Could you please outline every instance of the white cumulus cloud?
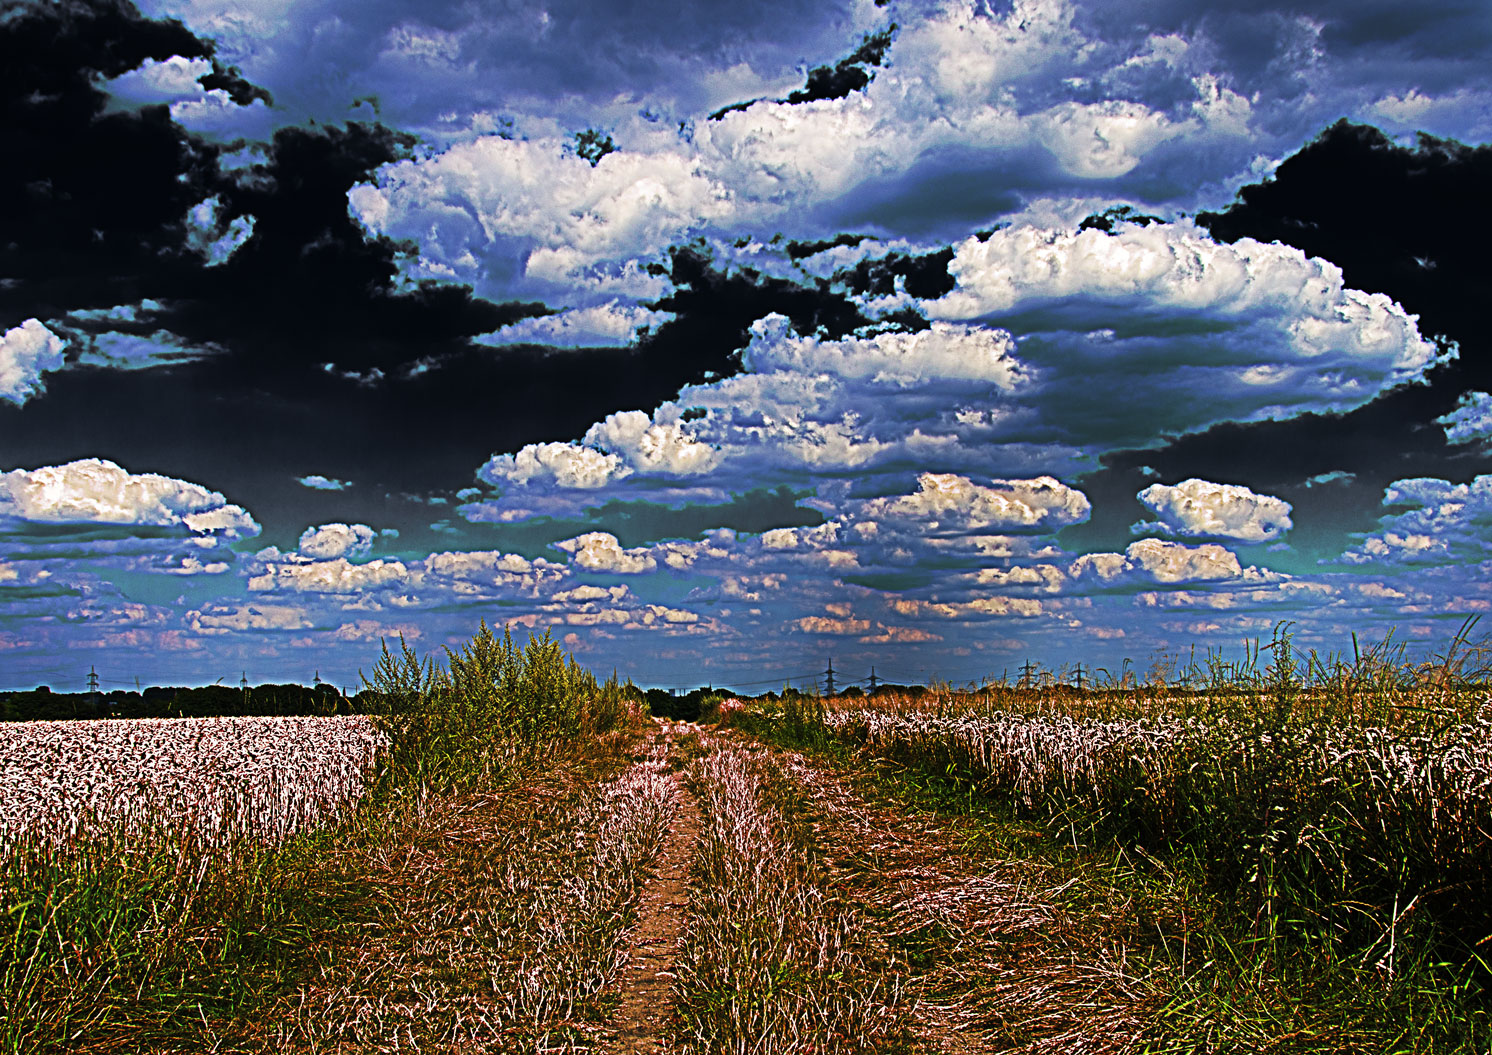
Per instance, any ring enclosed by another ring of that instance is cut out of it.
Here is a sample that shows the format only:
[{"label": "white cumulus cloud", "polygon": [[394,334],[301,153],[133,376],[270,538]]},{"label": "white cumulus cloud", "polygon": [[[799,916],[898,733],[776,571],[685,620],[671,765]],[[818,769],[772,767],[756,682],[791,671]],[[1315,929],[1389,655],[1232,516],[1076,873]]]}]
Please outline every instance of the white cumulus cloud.
[{"label": "white cumulus cloud", "polygon": [[545,483],[564,488],[595,490],[632,473],[619,456],[577,444],[549,442],[527,445],[516,454],[496,455],[481,468],[478,475],[484,480],[497,485]]},{"label": "white cumulus cloud", "polygon": [[37,319],[32,318],[0,335],[0,398],[20,406],[44,390],[42,374],[61,369],[64,364],[63,351],[66,343]]},{"label": "white cumulus cloud", "polygon": [[313,625],[307,613],[297,606],[213,603],[187,613],[185,622],[196,634],[217,635],[238,631],[289,630],[304,629]]},{"label": "white cumulus cloud", "polygon": [[1048,475],[1032,479],[992,480],[987,486],[955,474],[921,473],[916,493],[867,501],[857,511],[857,518],[903,525],[928,535],[973,535],[988,532],[1026,531],[1047,532],[1087,520],[1091,510],[1087,496]]},{"label": "white cumulus cloud", "polygon": [[657,561],[646,548],[624,549],[614,535],[604,532],[591,532],[573,538],[554,543],[555,548],[573,555],[575,564],[589,571],[634,574],[652,571],[657,567]]},{"label": "white cumulus cloud", "polygon": [[222,494],[193,483],[156,474],[132,474],[112,461],[92,458],[30,470],[18,469],[0,474],[0,516],[10,516],[30,521],[182,526],[197,534],[242,539],[259,535],[260,527],[244,508],[228,503]]},{"label": "white cumulus cloud", "polygon": [[1404,513],[1383,517],[1381,530],[1366,536],[1362,542],[1342,554],[1341,562],[1362,565],[1380,564],[1391,565],[1447,564],[1486,560],[1492,553],[1492,475],[1480,475],[1464,485],[1437,478],[1414,478],[1395,481],[1385,490],[1384,505],[1417,507]]},{"label": "white cumulus cloud", "polygon": [[1134,525],[1135,532],[1156,532],[1190,538],[1223,538],[1246,542],[1274,541],[1292,527],[1290,504],[1276,497],[1256,493],[1244,486],[1215,483],[1191,477],[1174,486],[1155,483],[1138,493],[1137,498],[1159,520]]},{"label": "white cumulus cloud", "polygon": [[299,538],[298,549],[300,555],[313,560],[328,560],[338,558],[360,559],[369,555],[376,534],[371,527],[361,524],[331,523],[307,528]]},{"label": "white cumulus cloud", "polygon": [[354,564],[342,558],[325,561],[270,563],[262,573],[249,577],[248,588],[252,591],[261,592],[281,590],[298,593],[331,594],[352,594],[406,582],[409,576],[408,568],[402,562],[379,559],[363,564]]},{"label": "white cumulus cloud", "polygon": [[1074,580],[1113,583],[1136,578],[1162,584],[1234,580],[1244,578],[1245,572],[1236,555],[1219,544],[1206,544],[1195,547],[1160,539],[1142,539],[1130,544],[1123,553],[1097,553],[1080,556],[1070,564],[1069,573]]},{"label": "white cumulus cloud", "polygon": [[[1281,244],[1242,239],[1232,244],[1220,244],[1191,223],[1126,225],[1111,233],[1093,229],[1076,232],[1022,225],[960,242],[948,270],[956,279],[956,289],[925,306],[936,318],[966,320],[994,316],[1055,302],[1088,302],[1268,323],[1281,337],[1252,364],[1240,364],[1239,379],[1264,385],[1285,381],[1322,390],[1360,388],[1359,401],[1392,384],[1418,379],[1435,360],[1438,351],[1418,333],[1416,320],[1388,297],[1347,288],[1337,265]],[[1342,378],[1323,377],[1312,384],[1308,375],[1290,368],[1303,365],[1322,375],[1340,371]]]}]

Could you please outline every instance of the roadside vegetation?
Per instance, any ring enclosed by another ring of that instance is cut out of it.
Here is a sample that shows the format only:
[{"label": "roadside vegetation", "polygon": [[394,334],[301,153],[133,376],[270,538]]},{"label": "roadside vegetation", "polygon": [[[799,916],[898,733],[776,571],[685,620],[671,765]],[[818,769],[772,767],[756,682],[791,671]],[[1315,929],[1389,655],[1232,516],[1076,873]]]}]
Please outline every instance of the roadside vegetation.
[{"label": "roadside vegetation", "polygon": [[[656,780],[625,767],[640,713],[616,684],[599,684],[546,635],[519,645],[483,625],[471,641],[439,661],[385,648],[368,680],[374,715],[325,719],[219,719],[220,723],[281,723],[235,755],[232,743],[196,724],[188,744],[176,722],[69,723],[59,764],[25,781],[50,792],[45,825],[32,823],[26,795],[5,797],[0,874],[0,1052],[180,1051],[225,1050],[272,1050],[282,1042],[314,1041],[309,1033],[250,1044],[266,1010],[305,1000],[337,966],[326,962],[326,950],[353,953],[398,921],[388,906],[407,904],[412,878],[386,865],[402,851],[407,863],[465,828],[486,831],[473,858],[443,851],[424,863],[464,895],[470,878],[488,898],[480,909],[450,892],[425,905],[434,913],[478,912],[487,937],[456,931],[456,944],[487,944],[483,970],[501,975],[497,962],[533,966],[542,994],[505,992],[508,1008],[492,1020],[503,1029],[520,1019],[541,1032],[545,1019],[568,1015],[614,962],[616,939],[664,819]],[[371,722],[381,743],[375,759],[323,751],[318,762],[289,767],[305,722]],[[499,820],[515,821],[506,804],[542,793],[555,799],[523,839],[503,841]],[[172,784],[120,778],[161,753],[163,742],[173,751]],[[129,740],[111,754],[74,741],[92,726]],[[562,844],[567,852],[536,860],[533,848]],[[360,793],[325,796],[348,776]],[[596,957],[595,965],[561,964],[564,956]],[[400,1043],[391,1033],[368,1049]],[[425,1029],[418,1015],[400,1028]]]},{"label": "roadside vegetation", "polygon": [[1485,1052],[1492,1037],[1492,970],[1492,705],[1484,654],[1466,645],[1467,626],[1435,664],[1410,665],[1387,646],[1341,661],[1293,650],[1285,627],[1241,664],[1211,660],[1175,679],[1092,692],[993,684],[978,691],[829,700],[794,695],[749,706],[732,720],[767,740],[872,769],[906,801],[974,817],[997,856],[1024,855],[1037,867],[1058,866],[1068,878],[1067,909],[1112,912],[1111,938],[1123,945],[1128,971],[1155,998],[1148,1027],[1127,1051]]},{"label": "roadside vegetation", "polygon": [[1359,1052],[1365,1055],[1486,1055],[1492,1040],[1492,705],[1486,652],[1469,646],[1469,623],[1434,663],[1410,664],[1389,644],[1337,659],[1295,650],[1285,627],[1241,661],[1162,666],[1143,684],[1127,672],[1079,689],[1028,667],[1019,683],[866,694],[660,697],[650,722],[643,691],[594,678],[546,634],[520,643],[485,626],[439,658],[388,642],[367,676],[358,715],[17,723],[0,753],[0,1055],[125,1052],[625,1052],[663,1048],[691,1055],[1070,1053],[1096,1055]]}]

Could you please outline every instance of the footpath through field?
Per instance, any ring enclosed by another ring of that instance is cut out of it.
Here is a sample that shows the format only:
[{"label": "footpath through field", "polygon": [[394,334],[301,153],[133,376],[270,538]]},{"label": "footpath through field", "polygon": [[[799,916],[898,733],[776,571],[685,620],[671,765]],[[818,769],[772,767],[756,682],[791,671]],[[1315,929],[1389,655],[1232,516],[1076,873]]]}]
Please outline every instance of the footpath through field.
[{"label": "footpath through field", "polygon": [[[867,915],[867,929],[886,945],[910,1006],[911,1050],[966,1055],[985,1052],[1053,1052],[1110,1055],[1136,1050],[1156,995],[1126,971],[1123,948],[1112,941],[1113,921],[1102,908],[1077,915],[1063,908],[1061,895],[1073,881],[1028,858],[1005,858],[972,845],[976,837],[957,817],[944,816],[864,793],[857,774],[776,746],[770,748],[784,776],[801,790],[809,805],[815,839],[839,885],[835,892]],[[723,738],[756,745],[754,737],[724,729]]]},{"label": "footpath through field", "polygon": [[[499,791],[432,799],[395,832],[341,849],[323,889],[328,925],[307,954],[314,958],[303,985],[274,1004],[232,1023],[206,1023],[199,1051],[316,1053],[594,1051],[617,1032],[607,1025],[617,1003],[618,970],[634,937],[628,928],[661,849],[668,848],[664,871],[685,872],[692,837],[673,823],[688,801],[668,766],[673,734],[656,727],[625,758],[566,758]],[[666,946],[668,919],[649,924]]]},{"label": "footpath through field", "polygon": [[232,1023],[206,1022],[199,1051],[316,1053],[479,1052],[713,1053],[882,1052],[907,1055],[1066,1052],[1112,1055],[1134,1049],[1152,999],[1126,973],[1100,915],[1073,916],[1061,907],[1062,882],[1053,869],[971,848],[969,831],[958,819],[916,810],[867,790],[855,771],[757,741],[740,731],[657,722],[625,757],[562,760],[498,792],[433,800],[400,830],[344,849],[323,890],[331,922],[318,936],[303,985],[276,1003]]},{"label": "footpath through field", "polygon": [[[672,1032],[672,987],[677,977],[676,969],[688,900],[688,883],[701,829],[699,810],[677,771],[667,775],[672,787],[673,820],[651,869],[652,879],[643,887],[636,912],[636,921],[625,940],[622,965],[614,984],[620,1002],[608,1026],[610,1033],[604,1049],[617,1055],[633,1052],[654,1052],[666,1049]],[[676,727],[665,724],[662,735],[666,755],[676,764],[675,733]]]}]

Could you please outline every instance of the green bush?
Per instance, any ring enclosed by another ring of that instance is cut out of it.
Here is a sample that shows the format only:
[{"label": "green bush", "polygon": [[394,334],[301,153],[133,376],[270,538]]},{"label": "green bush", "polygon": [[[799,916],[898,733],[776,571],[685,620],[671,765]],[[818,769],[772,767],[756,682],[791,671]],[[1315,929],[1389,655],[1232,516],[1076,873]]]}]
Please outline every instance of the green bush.
[{"label": "green bush", "polygon": [[559,744],[616,728],[628,713],[624,691],[612,680],[603,686],[546,633],[517,646],[506,627],[499,638],[483,621],[473,639],[456,650],[446,649],[446,667],[430,657],[421,660],[400,637],[398,654],[391,653],[385,641],[371,678],[363,677],[374,705],[369,709],[391,741],[385,780],[394,786],[425,785],[434,790],[473,787],[493,780],[518,765],[539,760]]}]

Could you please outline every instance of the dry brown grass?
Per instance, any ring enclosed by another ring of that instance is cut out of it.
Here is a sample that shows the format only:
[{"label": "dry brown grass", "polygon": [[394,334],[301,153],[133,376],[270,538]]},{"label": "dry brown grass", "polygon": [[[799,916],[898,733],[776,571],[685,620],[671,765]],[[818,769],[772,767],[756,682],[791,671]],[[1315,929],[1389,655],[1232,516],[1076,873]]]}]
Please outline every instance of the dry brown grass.
[{"label": "dry brown grass", "polygon": [[835,896],[816,850],[791,815],[771,754],[710,745],[688,774],[700,800],[704,823],[678,969],[679,1051],[690,1053],[772,1055],[791,1052],[883,1051],[897,1046],[902,1024],[898,982],[867,959],[861,917]]},{"label": "dry brown grass", "polygon": [[668,823],[673,785],[662,776],[662,759],[655,754],[624,767],[618,762],[566,761],[500,792],[433,798],[415,807],[391,836],[347,847],[334,872],[351,904],[341,905],[342,926],[316,949],[312,978],[259,1022],[232,1024],[224,1050],[313,1052],[584,1050],[600,1033],[609,1003],[603,991],[616,972],[624,932],[633,917],[639,887]]},{"label": "dry brown grass", "polygon": [[851,779],[795,752],[783,752],[783,770],[811,802],[814,831],[846,895],[865,910],[874,932],[906,967],[905,993],[913,1004],[920,1050],[954,1053],[993,1052],[1069,1052],[1113,1055],[1137,1050],[1158,1001],[1156,989],[1130,970],[1118,935],[1133,924],[1122,904],[1091,908],[1081,914],[1070,911],[1063,896],[1069,882],[1056,868],[1027,859],[994,859],[968,850],[970,834],[955,820],[867,798]]}]

